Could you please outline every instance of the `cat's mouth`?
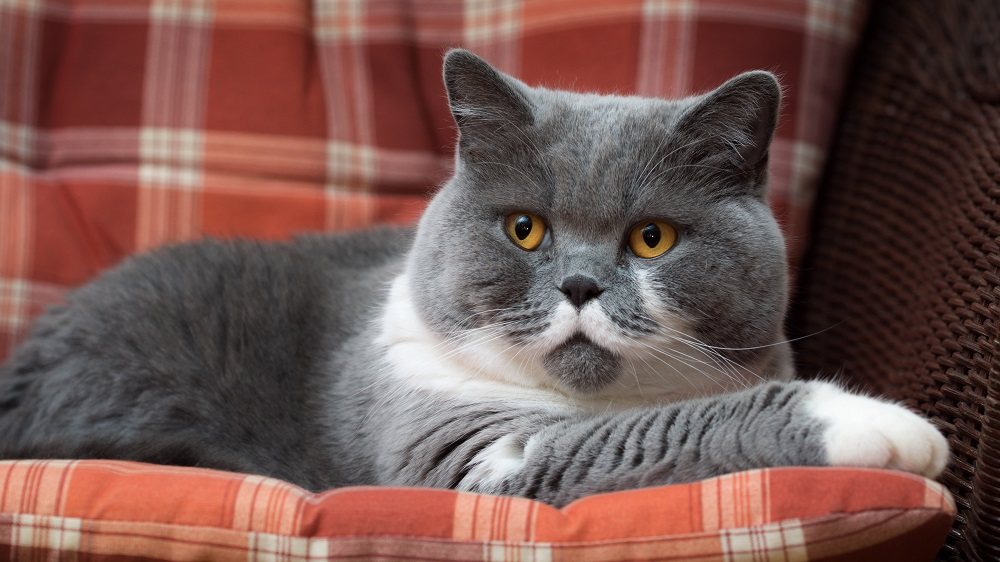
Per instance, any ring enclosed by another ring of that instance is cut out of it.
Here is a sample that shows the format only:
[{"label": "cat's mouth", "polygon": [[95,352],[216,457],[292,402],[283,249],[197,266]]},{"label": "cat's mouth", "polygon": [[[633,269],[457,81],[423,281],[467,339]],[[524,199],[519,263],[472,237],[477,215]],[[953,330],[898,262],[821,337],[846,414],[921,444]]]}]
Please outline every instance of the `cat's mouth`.
[{"label": "cat's mouth", "polygon": [[599,391],[613,381],[617,376],[621,366],[621,356],[593,342],[581,332],[576,332],[544,356],[543,363],[544,367],[549,374],[557,379],[566,387],[576,391],[588,393]]},{"label": "cat's mouth", "polygon": [[563,347],[573,347],[573,340],[582,340],[593,346],[599,347],[614,355],[618,354],[631,348],[633,343],[621,331],[597,302],[593,302],[579,309],[563,301],[556,307],[548,326],[539,339],[539,344],[552,353]]}]

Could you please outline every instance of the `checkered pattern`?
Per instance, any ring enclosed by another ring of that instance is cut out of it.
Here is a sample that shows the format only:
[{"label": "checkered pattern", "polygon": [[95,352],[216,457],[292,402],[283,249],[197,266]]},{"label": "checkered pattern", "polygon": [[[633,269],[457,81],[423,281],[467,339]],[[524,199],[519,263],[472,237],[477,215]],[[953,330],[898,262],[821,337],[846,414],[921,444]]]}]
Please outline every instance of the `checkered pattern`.
[{"label": "checkered pattern", "polygon": [[931,560],[949,528],[955,508],[948,492],[934,482],[904,473],[859,469],[799,468],[750,471],[695,483],[592,496],[560,509],[528,500],[425,489],[348,488],[315,495],[274,479],[220,472],[109,461],[13,461],[0,464],[0,560],[81,559],[96,562],[135,557],[151,561],[211,560],[276,562],[379,559],[505,562],[652,560],[688,560],[765,562]]},{"label": "checkered pattern", "polygon": [[397,1],[331,0],[292,2],[281,0],[0,0],[0,358],[8,352],[38,310],[127,255],[169,242],[203,236],[284,238],[297,231],[355,229],[382,222],[410,223],[419,213],[430,190],[448,176],[454,132],[440,79],[441,54],[449,46],[466,46],[529,83],[582,90],[674,97],[710,89],[739,71],[762,67],[779,73],[789,93],[772,155],[772,202],[789,236],[793,258],[799,254],[818,175],[822,167],[847,68],[865,14],[864,0],[534,0],[401,0]]}]

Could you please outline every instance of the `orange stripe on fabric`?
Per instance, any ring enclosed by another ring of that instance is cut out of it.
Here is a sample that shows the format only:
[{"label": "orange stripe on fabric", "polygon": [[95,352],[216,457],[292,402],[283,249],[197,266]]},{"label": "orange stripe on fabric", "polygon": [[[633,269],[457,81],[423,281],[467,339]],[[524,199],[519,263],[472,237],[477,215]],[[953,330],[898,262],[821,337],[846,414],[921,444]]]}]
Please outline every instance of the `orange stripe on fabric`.
[{"label": "orange stripe on fabric", "polygon": [[226,484],[222,502],[223,506],[220,512],[219,526],[225,528],[234,528],[234,521],[235,517],[236,503],[241,483],[240,481],[231,481]]},{"label": "orange stripe on fabric", "polygon": [[56,488],[57,490],[53,505],[54,505],[53,513],[57,515],[63,515],[65,508],[65,501],[69,485],[76,463],[76,461],[69,461],[60,472],[59,481]]},{"label": "orange stripe on fabric", "polygon": [[37,481],[40,470],[40,465],[45,461],[29,461],[26,471],[25,482],[23,487],[20,505],[22,511],[33,512],[36,505],[37,485]]},{"label": "orange stripe on fabric", "polygon": [[12,489],[11,484],[13,477],[13,464],[8,464],[3,467],[3,483],[2,492],[0,492],[0,511],[7,513],[16,511],[14,510],[12,503],[8,498],[8,491]]},{"label": "orange stripe on fabric", "polygon": [[538,512],[538,504],[533,502],[530,505],[529,532],[528,539],[533,542],[536,541],[537,534]]},{"label": "orange stripe on fabric", "polygon": [[770,483],[771,475],[770,471],[762,471],[763,491],[763,504],[764,502],[763,513],[764,521],[769,521],[773,520],[771,512],[771,488]]}]

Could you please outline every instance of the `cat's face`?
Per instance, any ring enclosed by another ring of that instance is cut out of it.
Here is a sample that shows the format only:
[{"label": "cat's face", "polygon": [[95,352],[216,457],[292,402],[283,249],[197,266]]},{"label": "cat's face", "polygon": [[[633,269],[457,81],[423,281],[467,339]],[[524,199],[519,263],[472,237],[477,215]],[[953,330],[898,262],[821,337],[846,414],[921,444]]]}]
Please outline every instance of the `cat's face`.
[{"label": "cat's face", "polygon": [[774,77],[762,72],[743,74],[705,96],[674,101],[579,94],[531,88],[498,72],[470,53],[454,50],[445,60],[445,81],[460,133],[455,175],[436,196],[421,221],[410,265],[410,284],[419,313],[431,329],[457,343],[457,353],[484,346],[511,359],[506,368],[541,373],[529,384],[546,384],[577,394],[597,393],[616,387],[688,385],[706,390],[723,380],[730,388],[736,379],[747,380],[767,367],[772,346],[781,339],[786,300],[786,269],[783,239],[764,197],[767,155],[781,94]]}]

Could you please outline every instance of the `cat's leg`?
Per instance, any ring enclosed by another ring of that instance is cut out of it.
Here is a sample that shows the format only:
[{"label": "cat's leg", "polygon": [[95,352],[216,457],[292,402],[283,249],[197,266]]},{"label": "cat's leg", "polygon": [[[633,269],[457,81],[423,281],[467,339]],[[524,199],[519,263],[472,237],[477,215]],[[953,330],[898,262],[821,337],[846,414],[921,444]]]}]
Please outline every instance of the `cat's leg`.
[{"label": "cat's leg", "polygon": [[[796,465],[837,465],[894,468],[934,477],[942,471],[949,455],[946,441],[928,421],[896,404],[849,393],[830,383],[816,382],[772,383],[741,392],[651,408],[542,421],[539,417],[525,426],[515,421],[484,424],[481,431],[466,423],[465,442],[450,447],[421,457],[440,466],[422,467],[422,474],[439,479],[427,484],[453,486],[471,491],[526,496],[557,505],[594,493],[693,480],[751,468]],[[419,445],[431,451],[441,446],[428,439]],[[408,465],[414,469],[422,464],[415,456]],[[439,472],[454,473],[441,480]]]}]

